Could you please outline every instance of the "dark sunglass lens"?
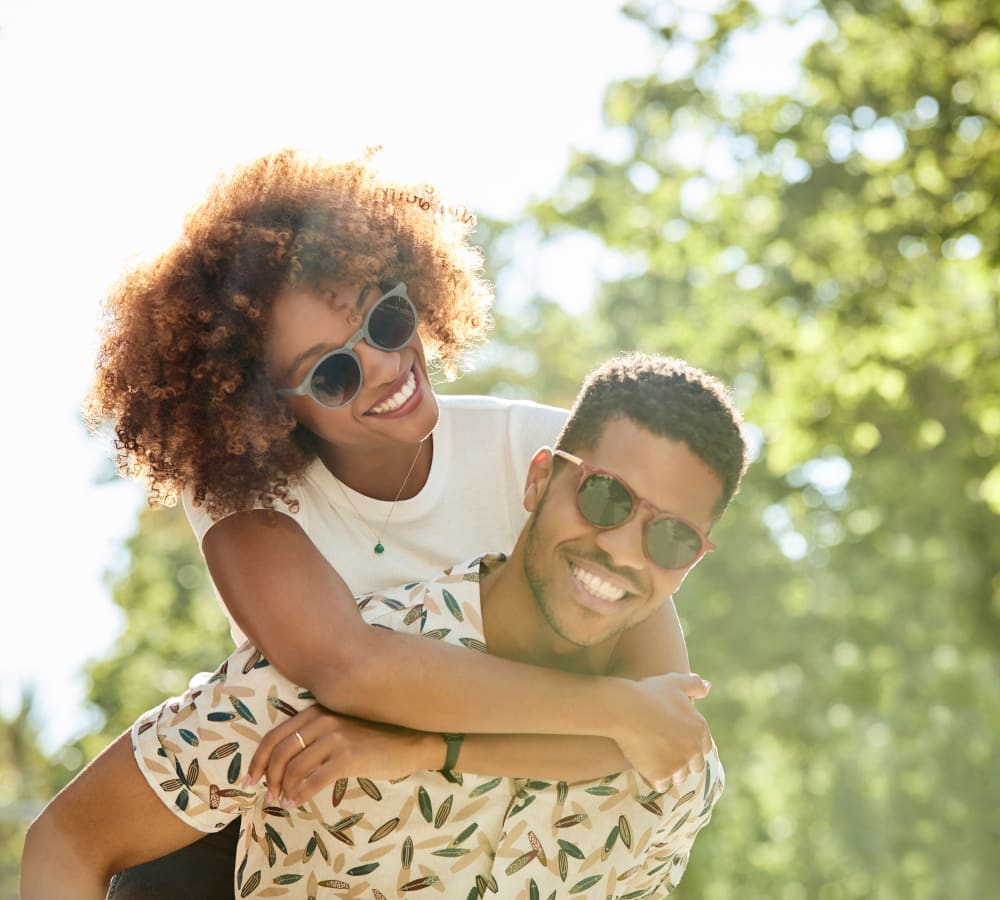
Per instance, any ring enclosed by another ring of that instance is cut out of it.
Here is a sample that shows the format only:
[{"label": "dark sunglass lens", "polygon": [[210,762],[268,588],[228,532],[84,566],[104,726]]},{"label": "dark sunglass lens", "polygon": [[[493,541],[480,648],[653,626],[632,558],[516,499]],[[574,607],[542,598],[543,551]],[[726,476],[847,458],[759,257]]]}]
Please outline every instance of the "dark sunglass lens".
[{"label": "dark sunglass lens", "polygon": [[625,487],[615,478],[602,474],[593,474],[584,479],[579,489],[578,500],[580,510],[584,517],[592,523],[601,527],[612,527],[625,521],[632,511],[632,499]]},{"label": "dark sunglass lens", "polygon": [[647,553],[656,564],[664,568],[671,569],[685,568],[696,560],[701,549],[701,540],[698,534],[689,526],[675,519],[663,517],[647,525],[645,536]]},{"label": "dark sunglass lens", "polygon": [[381,300],[373,310],[368,325],[371,342],[380,349],[391,351],[400,349],[411,340],[416,330],[417,322],[414,308],[405,297],[391,296]]},{"label": "dark sunglass lens", "polygon": [[359,389],[361,381],[361,372],[355,359],[347,353],[335,353],[323,359],[313,374],[311,385],[312,394],[317,401],[328,407],[337,407],[350,401]]}]

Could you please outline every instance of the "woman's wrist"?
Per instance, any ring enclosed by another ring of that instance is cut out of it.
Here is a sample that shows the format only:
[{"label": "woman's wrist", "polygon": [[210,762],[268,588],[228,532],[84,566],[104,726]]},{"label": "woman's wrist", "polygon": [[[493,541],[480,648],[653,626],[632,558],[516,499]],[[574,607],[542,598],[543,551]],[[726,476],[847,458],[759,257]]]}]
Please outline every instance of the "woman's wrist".
[{"label": "woman's wrist", "polygon": [[454,733],[444,733],[440,735],[446,747],[446,753],[444,763],[440,769],[441,774],[450,781],[457,781],[455,774],[459,770],[458,763],[464,737],[464,734]]},{"label": "woman's wrist", "polygon": [[641,692],[637,690],[635,682],[625,678],[608,676],[597,679],[596,688],[598,692],[597,704],[594,708],[599,712],[600,730],[592,733],[611,738],[621,745],[622,741],[630,736],[634,729],[634,724],[640,715],[638,702],[641,698]]}]

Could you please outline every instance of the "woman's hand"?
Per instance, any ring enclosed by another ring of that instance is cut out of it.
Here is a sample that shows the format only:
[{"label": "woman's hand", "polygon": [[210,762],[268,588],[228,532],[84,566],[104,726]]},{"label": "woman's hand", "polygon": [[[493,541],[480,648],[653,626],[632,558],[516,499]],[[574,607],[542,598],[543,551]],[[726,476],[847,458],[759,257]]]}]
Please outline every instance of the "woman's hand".
[{"label": "woman's hand", "polygon": [[363,776],[374,779],[397,779],[421,770],[438,768],[444,763],[446,747],[440,735],[375,723],[336,714],[319,705],[313,705],[273,729],[263,738],[250,763],[244,786],[255,784],[265,773],[271,800],[289,809],[300,805],[340,778]]},{"label": "woman's hand", "polygon": [[667,791],[671,782],[703,769],[705,756],[713,746],[712,736],[706,721],[695,708],[692,700],[707,697],[711,684],[694,674],[670,673],[633,682],[625,682],[626,701],[616,712],[613,737],[632,766],[658,791]]}]

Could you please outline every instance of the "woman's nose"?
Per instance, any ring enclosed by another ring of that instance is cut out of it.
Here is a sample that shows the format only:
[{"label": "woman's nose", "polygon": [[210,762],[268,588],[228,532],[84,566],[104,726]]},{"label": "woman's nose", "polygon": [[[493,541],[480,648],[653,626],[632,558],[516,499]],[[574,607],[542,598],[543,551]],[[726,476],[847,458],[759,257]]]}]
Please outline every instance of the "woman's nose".
[{"label": "woman's nose", "polygon": [[372,346],[362,339],[353,349],[361,362],[365,384],[370,387],[390,383],[399,376],[402,364],[402,358],[399,351],[386,351]]}]

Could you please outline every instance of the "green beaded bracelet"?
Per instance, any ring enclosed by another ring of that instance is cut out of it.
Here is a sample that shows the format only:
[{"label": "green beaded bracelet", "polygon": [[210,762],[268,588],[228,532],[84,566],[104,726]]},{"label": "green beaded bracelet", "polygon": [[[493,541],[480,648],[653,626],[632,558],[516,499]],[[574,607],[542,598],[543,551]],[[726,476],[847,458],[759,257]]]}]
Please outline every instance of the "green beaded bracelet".
[{"label": "green beaded bracelet", "polygon": [[450,782],[455,780],[454,773],[459,757],[460,752],[464,738],[464,734],[445,733],[441,735],[446,744],[447,749],[446,758],[444,765],[440,771]]}]

